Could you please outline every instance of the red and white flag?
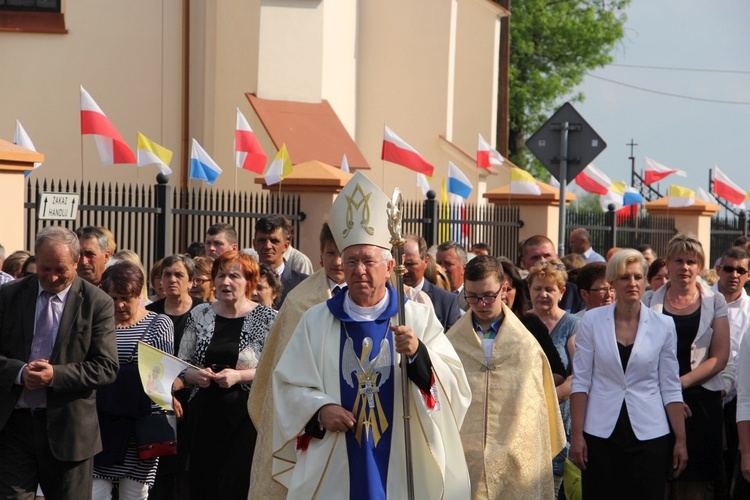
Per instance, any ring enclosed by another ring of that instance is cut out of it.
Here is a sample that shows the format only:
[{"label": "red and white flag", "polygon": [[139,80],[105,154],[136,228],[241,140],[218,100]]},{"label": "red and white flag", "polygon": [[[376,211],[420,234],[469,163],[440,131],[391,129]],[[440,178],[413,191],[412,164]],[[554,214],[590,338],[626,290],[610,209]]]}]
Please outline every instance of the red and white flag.
[{"label": "red and white flag", "polygon": [[685,177],[688,175],[682,170],[672,169],[661,164],[645,156],[644,183],[647,185],[657,182],[668,176],[673,174]]},{"label": "red and white flag", "polygon": [[81,86],[80,90],[81,122],[81,135],[94,135],[101,163],[105,165],[120,164],[136,164],[137,160],[133,152],[111,122],[85,89]]},{"label": "red and white flag", "polygon": [[381,159],[398,164],[432,178],[434,170],[434,166],[430,163],[410,145],[404,141],[385,125]]},{"label": "red and white flag", "polygon": [[744,204],[746,196],[746,191],[733,182],[715,165],[713,169],[713,192],[718,196],[734,204],[739,205]]},{"label": "red and white flag", "polygon": [[499,152],[491,147],[489,143],[483,138],[481,134],[478,134],[477,163],[477,167],[487,169],[493,166],[498,166],[503,164],[505,160]]},{"label": "red and white flag", "polygon": [[236,167],[251,171],[257,174],[262,175],[266,165],[267,157],[257,139],[249,124],[241,111],[237,107],[235,139],[234,144]]},{"label": "red and white flag", "polygon": [[575,177],[575,182],[580,188],[587,192],[602,195],[607,195],[612,182],[608,176],[607,176],[592,164],[590,164]]}]

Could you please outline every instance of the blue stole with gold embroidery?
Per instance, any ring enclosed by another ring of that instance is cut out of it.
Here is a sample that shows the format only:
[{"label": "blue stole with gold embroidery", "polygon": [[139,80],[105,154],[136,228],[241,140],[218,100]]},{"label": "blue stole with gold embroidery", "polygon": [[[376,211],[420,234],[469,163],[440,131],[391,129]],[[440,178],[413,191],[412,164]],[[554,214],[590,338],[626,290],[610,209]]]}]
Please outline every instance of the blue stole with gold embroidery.
[{"label": "blue stole with gold embroidery", "polygon": [[340,293],[327,301],[330,312],[341,321],[340,362],[340,388],[343,407],[354,414],[356,421],[355,426],[345,434],[349,467],[350,499],[386,499],[389,457],[391,449],[392,426],[394,409],[394,342],[389,327],[390,318],[398,313],[398,302],[395,290],[388,283],[389,301],[385,311],[373,322],[355,322],[344,310],[343,305],[346,294]]}]

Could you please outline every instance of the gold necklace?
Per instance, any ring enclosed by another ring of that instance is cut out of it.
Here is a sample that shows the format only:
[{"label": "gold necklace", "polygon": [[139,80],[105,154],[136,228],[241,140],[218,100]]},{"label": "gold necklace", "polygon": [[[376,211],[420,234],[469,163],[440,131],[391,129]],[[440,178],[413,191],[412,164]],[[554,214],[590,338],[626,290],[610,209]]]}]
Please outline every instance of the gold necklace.
[{"label": "gold necklace", "polygon": [[667,299],[671,307],[676,310],[680,311],[685,309],[691,306],[695,301],[699,293],[697,289],[696,290],[690,302],[686,305],[682,307],[678,307],[674,305],[670,297],[668,292],[671,291],[671,286],[666,295],[667,295]]}]

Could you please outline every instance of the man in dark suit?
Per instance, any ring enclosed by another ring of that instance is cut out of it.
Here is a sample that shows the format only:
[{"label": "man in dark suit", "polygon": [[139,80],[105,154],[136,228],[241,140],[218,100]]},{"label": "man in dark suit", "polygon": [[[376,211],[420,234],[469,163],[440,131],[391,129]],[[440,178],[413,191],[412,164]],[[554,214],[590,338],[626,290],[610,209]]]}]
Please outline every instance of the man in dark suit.
[{"label": "man in dark suit", "polygon": [[309,275],[295,271],[289,267],[283,257],[284,252],[288,249],[290,243],[287,234],[286,228],[289,223],[282,215],[271,215],[257,219],[255,226],[255,232],[253,240],[253,248],[258,254],[259,262],[267,264],[273,267],[280,279],[282,286],[282,292],[278,304],[279,309],[289,292]]},{"label": "man in dark suit", "polygon": [[404,247],[404,265],[406,269],[404,276],[404,283],[416,290],[424,291],[431,299],[436,316],[446,331],[460,318],[460,312],[457,295],[444,290],[436,286],[424,278],[424,274],[428,259],[426,243],[424,238],[409,234],[406,238],[406,243]]},{"label": "man in dark suit", "polygon": [[0,290],[0,498],[33,498],[40,484],[47,499],[91,498],[93,456],[101,450],[101,444],[95,398],[96,389],[115,380],[118,368],[113,301],[108,295],[76,275],[76,266],[80,251],[78,239],[70,230],[59,227],[47,227],[38,233],[35,248],[37,274],[3,286]]}]

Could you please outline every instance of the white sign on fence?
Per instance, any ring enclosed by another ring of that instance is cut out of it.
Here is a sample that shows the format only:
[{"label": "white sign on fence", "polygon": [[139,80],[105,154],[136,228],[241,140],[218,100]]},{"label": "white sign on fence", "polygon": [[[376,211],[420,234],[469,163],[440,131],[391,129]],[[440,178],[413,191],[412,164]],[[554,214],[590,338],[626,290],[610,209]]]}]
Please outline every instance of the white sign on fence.
[{"label": "white sign on fence", "polygon": [[76,220],[77,214],[79,203],[79,194],[73,193],[41,193],[37,207],[38,220]]}]

